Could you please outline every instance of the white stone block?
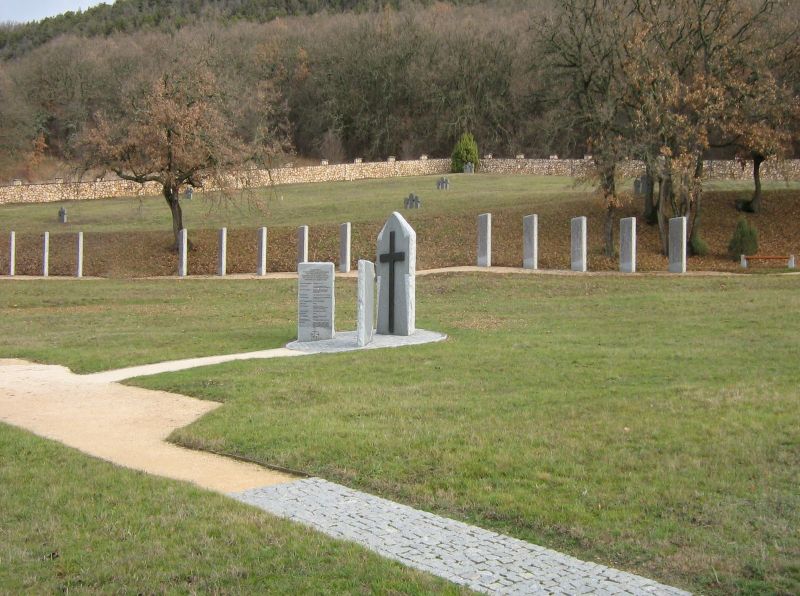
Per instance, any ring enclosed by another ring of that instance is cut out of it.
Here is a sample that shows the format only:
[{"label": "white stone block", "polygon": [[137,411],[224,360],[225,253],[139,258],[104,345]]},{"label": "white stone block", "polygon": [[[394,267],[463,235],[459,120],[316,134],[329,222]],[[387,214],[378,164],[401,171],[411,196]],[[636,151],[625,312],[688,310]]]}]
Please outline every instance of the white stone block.
[{"label": "white stone block", "polygon": [[84,240],[83,231],[77,233],[77,244],[76,267],[76,277],[80,278],[83,277],[84,253]]},{"label": "white stone block", "polygon": [[262,276],[266,276],[267,264],[267,227],[260,227],[258,233],[258,244],[257,275]]},{"label": "white stone block", "polygon": [[9,241],[9,276],[15,276],[15,251],[16,241],[15,232],[11,230]]},{"label": "white stone block", "polygon": [[350,270],[351,252],[351,222],[347,222],[340,225],[340,239],[339,254],[339,271],[343,273],[348,273]]},{"label": "white stone block", "polygon": [[304,225],[299,227],[297,231],[297,261],[298,265],[301,263],[308,262],[308,226]]},{"label": "white stone block", "polygon": [[571,270],[582,272],[587,272],[587,219],[584,215],[580,217],[576,217],[571,220]]},{"label": "white stone block", "polygon": [[368,345],[373,341],[375,326],[375,301],[376,289],[375,266],[372,262],[365,260],[358,260],[357,313],[357,345],[361,347]]},{"label": "white stone block", "polygon": [[219,230],[218,251],[218,276],[225,276],[227,273],[227,228],[222,228]]},{"label": "white stone block", "polygon": [[477,251],[477,266],[482,267],[491,267],[491,253],[492,249],[491,226],[491,213],[486,213],[478,216],[477,222],[478,226]]},{"label": "white stone block", "polygon": [[686,261],[687,217],[678,217],[669,219],[669,272],[678,273],[685,273],[687,268]]},{"label": "white stone block", "polygon": [[179,248],[178,277],[184,277],[188,274],[187,263],[188,241],[188,236],[186,228],[179,230],[179,237],[178,246]]},{"label": "white stone block", "polygon": [[49,277],[49,232],[44,232],[43,243],[42,273],[44,277]]},{"label": "white stone block", "polygon": [[620,235],[619,268],[622,273],[636,273],[636,262],[637,258],[636,253],[637,236],[636,231],[636,217],[624,218],[620,220]]},{"label": "white stone block", "polygon": [[378,311],[377,334],[411,336],[415,330],[415,283],[416,261],[416,233],[400,213],[394,212],[389,218],[378,236],[376,266],[378,281]]},{"label": "white stone block", "polygon": [[298,341],[304,342],[331,339],[335,336],[334,323],[335,305],[334,281],[335,275],[333,263],[312,263],[306,262],[298,264]]},{"label": "white stone block", "polygon": [[523,268],[535,270],[538,269],[538,215],[534,214],[523,217]]}]

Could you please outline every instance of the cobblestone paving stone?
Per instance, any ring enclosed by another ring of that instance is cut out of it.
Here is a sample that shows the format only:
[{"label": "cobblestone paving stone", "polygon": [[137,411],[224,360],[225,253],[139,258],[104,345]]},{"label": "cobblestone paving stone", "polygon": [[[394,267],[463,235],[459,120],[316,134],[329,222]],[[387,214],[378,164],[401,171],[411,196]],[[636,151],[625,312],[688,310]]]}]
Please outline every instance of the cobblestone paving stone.
[{"label": "cobblestone paving stone", "polygon": [[308,525],[333,537],[357,542],[383,556],[481,592],[500,594],[589,594],[599,595],[636,594],[683,595],[687,592],[635,575],[581,560],[523,541],[416,509],[316,478],[311,478],[291,483],[253,489],[231,495],[236,499],[258,507],[273,514]]}]

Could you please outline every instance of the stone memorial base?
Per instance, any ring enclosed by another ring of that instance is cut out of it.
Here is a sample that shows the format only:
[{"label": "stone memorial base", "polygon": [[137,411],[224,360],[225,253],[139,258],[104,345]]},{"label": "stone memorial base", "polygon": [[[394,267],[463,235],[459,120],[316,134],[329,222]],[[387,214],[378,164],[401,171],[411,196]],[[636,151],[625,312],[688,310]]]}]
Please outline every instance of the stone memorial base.
[{"label": "stone memorial base", "polygon": [[285,348],[309,354],[318,353],[331,353],[370,349],[390,348],[439,342],[447,339],[447,335],[441,333],[419,329],[412,334],[407,336],[391,335],[374,335],[373,341],[365,346],[358,346],[357,331],[343,332],[339,331],[333,339],[308,342],[294,341],[287,344]]}]

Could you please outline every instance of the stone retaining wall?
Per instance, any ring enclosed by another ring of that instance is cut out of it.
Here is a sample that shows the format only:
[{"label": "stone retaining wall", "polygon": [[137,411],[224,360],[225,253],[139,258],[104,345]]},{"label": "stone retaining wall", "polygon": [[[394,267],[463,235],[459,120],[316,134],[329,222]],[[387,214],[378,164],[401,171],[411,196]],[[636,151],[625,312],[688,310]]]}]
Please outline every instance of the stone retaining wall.
[{"label": "stone retaining wall", "polygon": [[[450,159],[428,159],[397,161],[392,159],[384,162],[371,162],[283,168],[271,170],[255,170],[238,173],[235,186],[262,187],[272,185],[341,181],[427,175],[449,174]],[[161,194],[161,186],[155,183],[140,184],[119,180],[101,180],[93,182],[59,182],[39,184],[20,184],[0,186],[0,203],[30,203],[96,199],[135,196],[152,196]],[[559,159],[493,159],[482,160],[480,171],[486,173],[580,176],[591,162],[587,160]],[[752,168],[750,164],[730,160],[726,161],[705,161],[705,179],[714,180],[726,179],[737,180],[752,179]],[[762,179],[767,180],[800,180],[800,160],[790,160],[782,163],[768,162],[762,166]],[[623,175],[634,177],[643,173],[644,167],[641,162],[631,161],[623,165]]]}]

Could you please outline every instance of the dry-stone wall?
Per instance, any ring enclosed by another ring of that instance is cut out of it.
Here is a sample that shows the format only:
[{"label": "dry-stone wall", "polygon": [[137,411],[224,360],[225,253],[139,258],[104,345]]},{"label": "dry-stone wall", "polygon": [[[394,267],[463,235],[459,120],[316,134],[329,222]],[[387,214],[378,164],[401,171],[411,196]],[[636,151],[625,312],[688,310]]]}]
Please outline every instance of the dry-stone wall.
[{"label": "dry-stone wall", "polygon": [[[448,174],[450,167],[450,159],[420,159],[404,161],[367,162],[301,167],[278,168],[271,170],[254,170],[237,173],[234,186],[262,187],[271,185],[341,181],[409,176]],[[140,184],[119,180],[101,180],[93,182],[57,182],[41,184],[19,184],[0,186],[0,203],[28,203],[159,195],[162,189],[155,183]],[[582,160],[564,159],[511,159],[494,158],[482,160],[480,171],[488,173],[569,176],[581,175],[591,162],[587,159]],[[743,180],[753,178],[750,164],[729,160],[725,161],[705,161],[704,172],[706,179],[724,179]],[[762,167],[763,180],[800,180],[800,160],[791,160],[780,164],[767,161]],[[623,175],[633,177],[643,173],[643,163],[631,160],[622,166]]]}]

